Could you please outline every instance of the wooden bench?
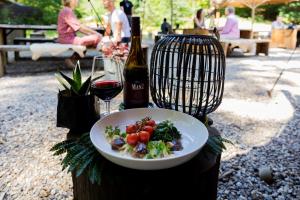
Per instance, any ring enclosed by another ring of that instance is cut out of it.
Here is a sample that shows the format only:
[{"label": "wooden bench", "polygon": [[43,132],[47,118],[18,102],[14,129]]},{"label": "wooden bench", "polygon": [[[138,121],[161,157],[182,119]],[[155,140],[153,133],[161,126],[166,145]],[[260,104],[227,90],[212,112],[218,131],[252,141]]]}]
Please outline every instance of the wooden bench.
[{"label": "wooden bench", "polygon": [[55,41],[55,39],[47,38],[30,38],[18,37],[14,39],[14,44],[27,43],[27,42],[31,44],[34,43],[44,43],[49,42],[54,43]]},{"label": "wooden bench", "polygon": [[234,47],[239,46],[250,46],[254,44],[256,45],[256,50],[255,54],[258,55],[261,53],[265,54],[267,57],[269,53],[269,48],[270,40],[266,39],[246,39],[240,38],[242,39],[221,39],[221,41],[220,41],[224,49],[225,48],[227,49],[223,51],[227,52],[226,53],[226,56],[230,55]]},{"label": "wooden bench", "polygon": [[[14,39],[14,44],[17,45],[21,43],[27,44],[28,42],[29,44],[36,43],[47,43],[47,42],[51,43],[55,43],[55,40],[57,39],[47,38],[36,37],[30,38],[21,37],[17,37],[15,38]],[[15,60],[18,60],[19,58],[19,52],[15,51]]]},{"label": "wooden bench", "polygon": [[0,45],[0,77],[2,77],[5,73],[6,72],[5,68],[7,64],[7,57],[6,52],[10,51],[19,52],[24,51],[28,51],[30,50],[30,46],[28,45]]},{"label": "wooden bench", "polygon": [[[0,45],[0,77],[4,76],[5,72],[6,74],[7,56],[7,52],[11,51],[15,52],[30,51],[30,45]],[[145,57],[146,60],[148,60],[148,52],[149,46],[145,45],[142,45],[143,50]],[[88,48],[88,50],[95,50],[95,48]]]}]

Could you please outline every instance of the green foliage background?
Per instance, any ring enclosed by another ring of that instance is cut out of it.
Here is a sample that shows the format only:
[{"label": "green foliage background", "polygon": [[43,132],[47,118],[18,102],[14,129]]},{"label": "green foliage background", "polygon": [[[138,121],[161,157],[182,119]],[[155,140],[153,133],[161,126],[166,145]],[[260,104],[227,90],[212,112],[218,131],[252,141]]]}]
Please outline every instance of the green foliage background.
[{"label": "green foliage background", "polygon": [[17,2],[33,7],[38,8],[42,11],[43,15],[39,17],[41,18],[36,19],[36,22],[46,24],[56,24],[57,16],[57,14],[61,6],[61,0],[20,0]]},{"label": "green foliage background", "polygon": [[[144,27],[159,27],[165,17],[171,22],[171,0],[131,0],[134,5],[134,10],[135,14],[141,16],[143,19],[143,23]],[[33,24],[56,24],[59,11],[61,8],[61,0],[18,0],[18,3],[37,8],[41,10],[43,14],[37,18],[31,19],[26,19],[24,23]],[[192,18],[197,9],[202,8],[209,8],[209,0],[188,0],[184,1],[178,0],[173,0],[173,16],[174,24],[177,23],[181,25],[192,26]],[[91,16],[96,18],[87,0],[79,0],[79,6],[76,11],[79,17],[87,17]],[[91,0],[100,15],[104,14],[105,12],[102,5],[102,0]],[[6,19],[14,22],[18,23],[17,19]],[[119,7],[119,2],[120,1],[116,0],[116,6]]]},{"label": "green foliage background", "polygon": [[288,4],[290,5],[285,5],[279,8],[280,15],[283,16],[286,21],[289,22],[296,24],[300,24],[300,2],[296,2],[292,3]]},{"label": "green foliage background", "polygon": [[[179,24],[181,28],[186,27],[192,27],[192,19],[197,9],[202,8],[209,8],[209,0],[165,0],[131,0],[134,5],[134,13],[142,17],[143,27],[144,30],[157,30],[165,17],[170,23],[171,19],[171,2],[173,2],[173,25]],[[4,10],[1,11],[1,17],[0,21],[6,23],[16,23],[39,24],[57,24],[57,16],[61,7],[61,0],[16,0],[19,3],[37,8],[41,11],[42,15],[34,18],[23,20],[6,17],[10,15]],[[295,2],[288,5],[268,5],[262,6],[257,9],[257,21],[273,21],[276,17],[279,14],[285,18],[286,22],[300,23],[300,2]],[[96,19],[95,15],[90,5],[87,0],[79,0],[79,6],[76,10],[77,15],[84,18],[88,17]],[[247,8],[237,8],[236,11],[239,16],[246,18],[251,18],[251,10]],[[105,12],[102,5],[102,0],[91,0],[100,15],[103,15]],[[119,0],[116,0],[116,6],[119,7]],[[224,13],[222,9],[220,13]]]}]

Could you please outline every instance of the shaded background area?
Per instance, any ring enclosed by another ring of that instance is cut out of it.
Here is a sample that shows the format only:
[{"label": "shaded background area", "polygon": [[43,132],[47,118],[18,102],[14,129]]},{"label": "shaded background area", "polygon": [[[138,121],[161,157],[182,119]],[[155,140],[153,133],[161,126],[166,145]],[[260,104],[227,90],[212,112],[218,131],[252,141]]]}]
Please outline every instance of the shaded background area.
[{"label": "shaded background area", "polygon": [[42,24],[43,22],[43,10],[37,7],[25,6],[25,5],[9,1],[10,0],[0,0],[0,13],[1,11],[0,19],[0,23],[3,24]]}]

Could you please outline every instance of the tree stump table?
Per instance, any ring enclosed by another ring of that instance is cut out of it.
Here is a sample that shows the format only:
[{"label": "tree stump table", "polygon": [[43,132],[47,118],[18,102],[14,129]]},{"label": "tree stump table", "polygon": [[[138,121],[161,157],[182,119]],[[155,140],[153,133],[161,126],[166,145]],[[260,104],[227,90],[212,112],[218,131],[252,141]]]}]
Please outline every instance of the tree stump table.
[{"label": "tree stump table", "polygon": [[[217,156],[206,151],[201,150],[200,153],[191,160],[179,166],[163,170],[145,171],[131,169],[119,166],[109,161],[102,157],[99,159],[104,159],[106,163],[104,166],[100,185],[92,184],[85,173],[78,177],[76,177],[75,173],[72,173],[74,200],[110,200],[133,199],[168,199],[191,199],[197,197],[200,199],[209,200],[216,199],[217,195],[217,191],[219,168],[221,155]],[[220,135],[218,131],[212,127],[208,128],[210,135]],[[111,173],[106,173],[107,170]]]}]

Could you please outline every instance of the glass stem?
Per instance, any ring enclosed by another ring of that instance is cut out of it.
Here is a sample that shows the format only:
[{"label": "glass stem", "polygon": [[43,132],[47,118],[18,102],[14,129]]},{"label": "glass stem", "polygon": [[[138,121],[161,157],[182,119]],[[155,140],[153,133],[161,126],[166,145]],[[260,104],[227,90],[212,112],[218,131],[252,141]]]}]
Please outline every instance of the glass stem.
[{"label": "glass stem", "polygon": [[110,101],[105,101],[106,107],[106,114],[109,115],[110,113]]},{"label": "glass stem", "polygon": [[101,102],[100,98],[96,97],[98,98],[99,112],[99,116],[101,119]]}]

